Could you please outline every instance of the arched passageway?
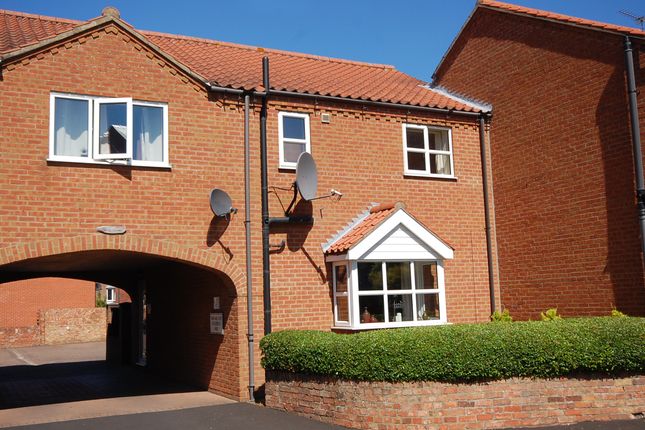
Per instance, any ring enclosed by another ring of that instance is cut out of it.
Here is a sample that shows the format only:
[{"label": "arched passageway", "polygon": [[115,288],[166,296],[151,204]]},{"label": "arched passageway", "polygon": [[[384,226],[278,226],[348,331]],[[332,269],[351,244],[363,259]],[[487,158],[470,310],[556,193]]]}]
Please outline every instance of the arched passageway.
[{"label": "arched passageway", "polygon": [[52,243],[0,249],[0,274],[0,283],[52,276],[98,282],[117,287],[128,293],[132,303],[107,310],[112,313],[107,331],[106,347],[108,360],[115,363],[143,366],[148,372],[201,389],[205,389],[234,398],[238,398],[240,389],[238,324],[236,287],[230,275],[238,276],[238,271],[218,257],[205,252],[185,250],[172,245],[121,238],[95,236],[91,241],[78,240],[66,243]]}]

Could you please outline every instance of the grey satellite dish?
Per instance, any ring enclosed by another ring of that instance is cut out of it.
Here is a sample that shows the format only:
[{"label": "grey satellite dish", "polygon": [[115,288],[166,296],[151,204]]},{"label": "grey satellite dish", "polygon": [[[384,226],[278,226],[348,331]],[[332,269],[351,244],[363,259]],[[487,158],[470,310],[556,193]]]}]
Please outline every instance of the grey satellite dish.
[{"label": "grey satellite dish", "polygon": [[307,151],[300,154],[297,162],[296,171],[296,185],[301,196],[305,200],[309,201],[316,198],[318,180],[317,179],[317,171],[316,164],[313,157]]},{"label": "grey satellite dish", "polygon": [[211,191],[210,198],[210,206],[212,211],[216,216],[221,217],[226,216],[237,211],[232,206],[232,202],[230,197],[225,191],[216,188]]}]

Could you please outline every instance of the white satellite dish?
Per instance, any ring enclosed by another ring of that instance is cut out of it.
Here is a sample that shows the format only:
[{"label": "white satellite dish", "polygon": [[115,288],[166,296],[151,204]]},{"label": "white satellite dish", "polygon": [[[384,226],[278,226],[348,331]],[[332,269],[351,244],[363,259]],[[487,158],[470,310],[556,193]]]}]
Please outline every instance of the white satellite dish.
[{"label": "white satellite dish", "polygon": [[316,197],[318,181],[316,164],[313,157],[307,151],[300,154],[297,162],[296,171],[296,186],[302,198],[307,201],[315,199]]},{"label": "white satellite dish", "polygon": [[225,191],[216,188],[211,191],[210,198],[210,206],[212,211],[216,216],[220,217],[224,217],[236,212],[236,209],[232,207],[232,202],[230,197]]}]

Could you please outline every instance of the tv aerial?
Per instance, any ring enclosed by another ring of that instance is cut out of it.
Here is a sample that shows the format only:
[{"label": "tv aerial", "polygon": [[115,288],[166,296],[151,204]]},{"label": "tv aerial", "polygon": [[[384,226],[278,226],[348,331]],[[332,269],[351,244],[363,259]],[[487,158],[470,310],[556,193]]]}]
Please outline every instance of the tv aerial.
[{"label": "tv aerial", "polygon": [[220,189],[216,188],[211,190],[210,197],[210,206],[213,213],[218,217],[223,217],[228,220],[231,214],[237,213],[237,209],[232,206],[232,201],[229,195],[224,191]]},{"label": "tv aerial", "polygon": [[299,155],[296,167],[296,180],[293,185],[294,194],[291,202],[285,212],[285,216],[289,215],[297,199],[298,193],[304,201],[310,201],[327,198],[335,196],[342,197],[342,193],[336,190],[332,189],[329,194],[321,196],[316,196],[318,185],[318,176],[316,164],[313,157],[310,153],[304,152]]},{"label": "tv aerial", "polygon": [[640,26],[641,30],[645,29],[644,28],[645,19],[645,15],[641,15],[639,16],[629,11],[625,10],[620,10],[619,13],[631,18]]}]

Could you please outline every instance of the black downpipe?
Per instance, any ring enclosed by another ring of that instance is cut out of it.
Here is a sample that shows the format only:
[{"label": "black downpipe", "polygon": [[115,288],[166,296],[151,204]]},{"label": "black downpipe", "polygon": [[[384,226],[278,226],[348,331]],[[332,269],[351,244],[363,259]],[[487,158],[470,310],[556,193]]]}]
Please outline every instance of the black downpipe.
[{"label": "black downpipe", "polygon": [[263,274],[263,294],[264,316],[264,334],[270,334],[272,329],[271,322],[270,274],[270,262],[269,243],[270,225],[268,201],[267,139],[266,137],[267,131],[267,105],[269,94],[269,61],[268,57],[264,57],[262,62],[263,70],[263,83],[265,91],[262,97],[262,102],[260,118],[261,168],[261,194],[262,216]]},{"label": "black downpipe", "polygon": [[488,182],[488,170],[486,153],[485,126],[485,117],[482,113],[479,118],[480,147],[481,155],[483,190],[484,204],[485,226],[487,249],[488,275],[489,281],[490,305],[491,315],[496,311],[495,286],[494,278],[492,244],[492,238],[490,214],[490,208]]},{"label": "black downpipe", "polygon": [[636,194],[641,237],[641,246],[643,254],[643,259],[645,259],[645,183],[643,175],[643,168],[639,120],[638,111],[637,92],[635,80],[634,66],[631,41],[629,37],[625,36],[625,56],[627,79],[630,115],[632,142],[636,184]]}]

